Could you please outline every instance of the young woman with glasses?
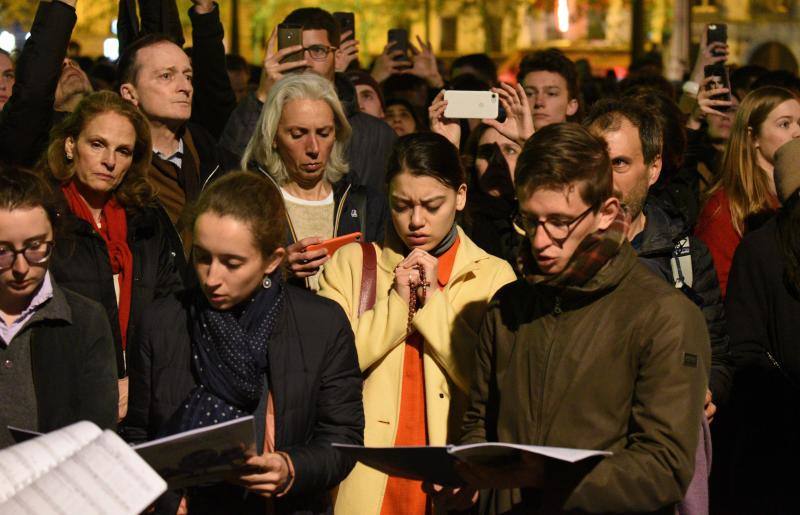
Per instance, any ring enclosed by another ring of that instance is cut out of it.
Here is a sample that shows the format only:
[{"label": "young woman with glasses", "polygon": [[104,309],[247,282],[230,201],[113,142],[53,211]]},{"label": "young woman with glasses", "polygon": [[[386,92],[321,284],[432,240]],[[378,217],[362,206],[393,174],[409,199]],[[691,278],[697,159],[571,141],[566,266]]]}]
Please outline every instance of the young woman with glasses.
[{"label": "young woman with glasses", "polygon": [[57,239],[51,267],[53,275],[61,284],[104,305],[116,344],[120,399],[119,418],[124,418],[127,408],[127,380],[125,352],[138,323],[140,315],[150,302],[180,289],[181,285],[166,231],[173,230],[166,213],[155,201],[154,192],[146,177],[152,153],[149,126],[142,114],[132,105],[111,92],[99,92],[86,97],[71,115],[54,129],[48,151],[41,165],[44,174],[57,183],[63,201],[60,210],[65,227]]},{"label": "young woman with glasses", "polygon": [[[466,179],[457,150],[444,136],[432,133],[419,133],[399,138],[388,161],[386,180],[391,219],[384,242],[363,249],[358,245],[345,246],[334,254],[322,275],[320,294],[338,302],[348,315],[355,333],[360,367],[364,376],[365,442],[366,446],[443,445],[456,440],[465,403],[481,319],[494,292],[516,278],[508,263],[485,252],[472,242],[457,224],[457,215],[464,209],[467,193]],[[391,477],[359,464],[339,488],[336,507],[337,513],[425,515],[431,503],[418,482]],[[363,273],[366,259],[375,258],[374,304],[368,307],[359,300],[365,295]]]},{"label": "young woman with glasses", "polygon": [[104,428],[114,428],[117,417],[117,394],[113,339],[105,313],[100,305],[60,286],[48,270],[57,233],[54,222],[58,219],[52,191],[44,180],[20,169],[0,167],[0,450],[15,443],[6,427],[11,426],[42,432],[48,432],[81,420],[89,420]]}]

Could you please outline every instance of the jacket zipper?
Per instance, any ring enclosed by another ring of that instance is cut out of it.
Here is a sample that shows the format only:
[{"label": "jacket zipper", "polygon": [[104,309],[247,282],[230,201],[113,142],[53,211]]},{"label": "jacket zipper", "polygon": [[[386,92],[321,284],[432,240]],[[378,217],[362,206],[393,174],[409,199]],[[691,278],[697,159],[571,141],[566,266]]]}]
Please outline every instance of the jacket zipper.
[{"label": "jacket zipper", "polygon": [[541,391],[539,397],[538,415],[536,424],[537,428],[536,432],[537,436],[536,440],[539,445],[543,445],[544,441],[542,430],[543,422],[544,401],[545,401],[544,395],[547,382],[548,371],[550,367],[550,361],[555,338],[558,333],[559,318],[563,312],[561,306],[561,296],[555,296],[555,304],[552,313],[555,319],[555,326],[553,329],[553,335],[548,342],[548,346],[545,357],[544,369],[542,375]]}]

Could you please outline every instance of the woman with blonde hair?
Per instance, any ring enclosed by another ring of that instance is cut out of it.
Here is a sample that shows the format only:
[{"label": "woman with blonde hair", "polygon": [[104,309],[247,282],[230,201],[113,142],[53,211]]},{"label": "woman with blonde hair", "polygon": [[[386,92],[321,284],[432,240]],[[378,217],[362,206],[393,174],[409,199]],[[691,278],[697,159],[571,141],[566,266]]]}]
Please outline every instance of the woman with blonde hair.
[{"label": "woman with blonde hair", "polygon": [[778,206],[773,174],[775,151],[789,140],[800,137],[800,102],[793,92],[779,87],[764,87],[753,91],[744,98],[739,106],[722,163],[719,182],[709,190],[709,197],[699,217],[695,234],[706,243],[713,256],[722,294],[726,293],[728,276],[734,253],[744,233],[755,228],[764,215],[771,215]]},{"label": "woman with blonde hair", "polygon": [[119,419],[124,418],[127,408],[126,349],[142,312],[153,300],[179,290],[181,285],[170,240],[172,228],[165,211],[157,202],[147,177],[152,152],[149,125],[137,108],[112,92],[99,92],[88,96],[53,131],[47,153],[40,166],[42,172],[59,186],[62,197],[59,216],[63,221],[64,230],[57,236],[50,269],[59,284],[98,302],[105,308],[115,341],[119,382]]},{"label": "woman with blonde hair", "polygon": [[386,216],[385,202],[379,193],[350,183],[345,155],[351,128],[331,82],[312,73],[285,76],[271,88],[255,132],[246,149],[242,161],[243,169],[256,169],[274,181],[279,187],[284,199],[289,227],[287,242],[288,273],[296,279],[303,279],[308,288],[316,291],[319,271],[330,257],[324,248],[308,251],[307,247],[338,236],[361,231],[364,241],[382,240]]},{"label": "woman with blonde hair", "polygon": [[[333,299],[343,307],[354,329],[360,367],[364,377],[365,445],[377,447],[401,445],[440,445],[458,441],[461,420],[465,407],[479,328],[490,299],[498,289],[516,278],[508,263],[481,250],[457,224],[457,216],[465,207],[467,195],[466,177],[456,147],[440,134],[419,133],[399,137],[389,158],[386,177],[391,219],[385,240],[379,244],[345,246],[335,254],[321,277],[320,295]],[[336,503],[336,513],[372,515],[426,515],[432,506],[420,482],[391,477],[359,464],[340,486]]]}]

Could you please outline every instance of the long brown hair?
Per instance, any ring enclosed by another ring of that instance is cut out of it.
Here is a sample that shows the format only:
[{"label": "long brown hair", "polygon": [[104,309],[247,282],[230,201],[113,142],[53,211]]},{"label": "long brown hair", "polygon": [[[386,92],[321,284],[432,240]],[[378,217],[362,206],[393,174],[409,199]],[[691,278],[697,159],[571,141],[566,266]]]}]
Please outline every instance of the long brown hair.
[{"label": "long brown hair", "polygon": [[733,227],[739,235],[743,234],[746,219],[752,215],[767,210],[771,210],[774,206],[768,175],[758,164],[757,158],[758,152],[755,146],[754,139],[760,132],[762,126],[771,112],[782,103],[788,100],[797,100],[797,96],[787,89],[771,86],[767,86],[752,91],[743,99],[737,111],[722,162],[720,177],[716,184],[709,190],[708,195],[713,195],[718,189],[723,189],[727,196],[730,208]]},{"label": "long brown hair", "polygon": [[77,141],[80,134],[93,119],[102,114],[113,112],[128,119],[134,128],[136,135],[131,166],[113,193],[114,197],[124,207],[139,208],[149,203],[154,197],[154,190],[147,179],[152,157],[151,135],[149,125],[145,117],[134,105],[112,92],[103,91],[88,95],[79,104],[76,109],[52,130],[48,149],[39,168],[63,184],[69,182],[75,174],[74,162],[67,160],[65,153],[65,140],[70,137]]}]

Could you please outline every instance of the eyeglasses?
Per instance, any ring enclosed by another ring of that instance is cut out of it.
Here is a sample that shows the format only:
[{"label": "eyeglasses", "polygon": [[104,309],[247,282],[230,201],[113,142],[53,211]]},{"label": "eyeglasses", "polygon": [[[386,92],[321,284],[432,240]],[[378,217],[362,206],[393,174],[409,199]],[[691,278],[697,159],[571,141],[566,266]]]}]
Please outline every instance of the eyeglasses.
[{"label": "eyeglasses", "polygon": [[314,60],[322,61],[326,59],[330,52],[334,52],[337,48],[323,45],[310,45],[312,46],[302,48],[303,50],[308,52],[310,57]]},{"label": "eyeglasses", "polygon": [[21,253],[29,265],[36,265],[44,263],[50,258],[54,244],[54,241],[34,241],[27,244],[21,249],[17,249],[4,245],[0,245],[0,270],[5,270],[13,267],[18,255]]},{"label": "eyeglasses", "polygon": [[576,217],[569,221],[554,219],[547,219],[543,222],[538,219],[532,218],[519,213],[514,217],[514,224],[521,228],[528,237],[533,237],[541,224],[550,239],[554,243],[560,248],[570,236],[577,226],[587,215],[595,209],[591,206]]}]

